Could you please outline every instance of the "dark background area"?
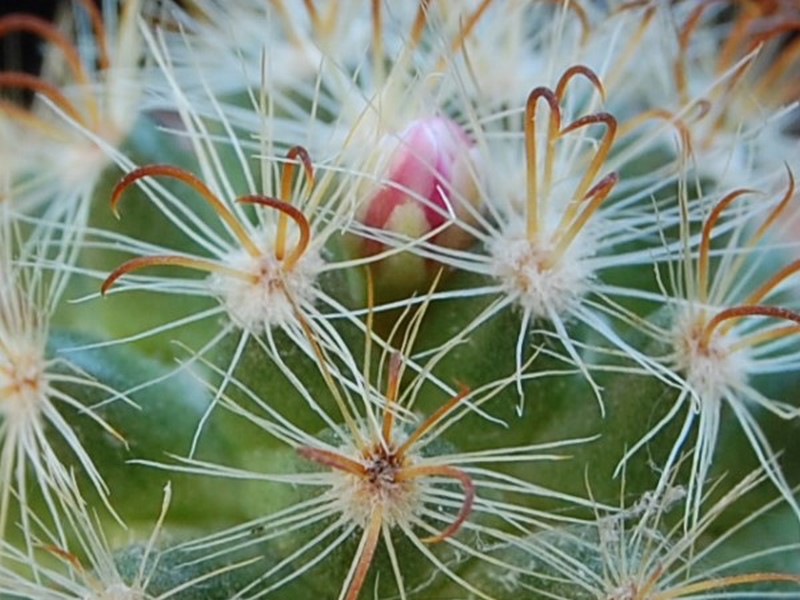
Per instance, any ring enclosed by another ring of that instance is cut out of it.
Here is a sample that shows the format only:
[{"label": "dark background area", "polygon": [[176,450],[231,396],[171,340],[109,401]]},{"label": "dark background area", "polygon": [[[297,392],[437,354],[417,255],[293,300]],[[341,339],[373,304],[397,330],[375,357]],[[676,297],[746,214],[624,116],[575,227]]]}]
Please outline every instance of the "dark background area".
[{"label": "dark background area", "polygon": [[30,12],[43,15],[52,14],[56,5],[58,0],[0,0],[0,15],[12,12]]},{"label": "dark background area", "polygon": [[[0,40],[0,67],[4,69],[22,70],[33,73],[38,72],[41,56],[40,47],[42,42],[37,36],[25,33],[9,33]],[[0,0],[0,17],[17,12],[22,12],[35,14],[45,19],[52,20],[59,0]]]}]

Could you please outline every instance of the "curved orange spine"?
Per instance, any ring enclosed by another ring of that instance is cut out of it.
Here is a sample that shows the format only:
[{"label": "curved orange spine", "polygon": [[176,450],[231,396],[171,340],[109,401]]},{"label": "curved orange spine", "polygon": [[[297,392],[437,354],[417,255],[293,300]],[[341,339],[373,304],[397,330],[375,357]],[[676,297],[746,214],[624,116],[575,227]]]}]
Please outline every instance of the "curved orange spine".
[{"label": "curved orange spine", "polygon": [[754,305],[758,303],[787,278],[800,271],[800,258],[785,266],[776,273],[768,280],[756,289],[744,302],[745,305]]},{"label": "curved orange spine", "polygon": [[[693,153],[691,134],[687,125],[683,119],[676,117],[674,113],[668,110],[661,108],[655,108],[646,110],[625,122],[619,126],[617,133],[620,138],[635,130],[640,125],[652,119],[661,119],[673,125],[677,131],[681,141],[683,155],[687,157]],[[706,101],[701,101],[696,104],[701,108],[700,115],[695,119],[698,120],[707,113],[710,108],[710,104]]]},{"label": "curved orange spine", "polygon": [[558,80],[555,90],[555,95],[560,103],[563,99],[566,88],[572,79],[578,75],[582,75],[593,85],[600,95],[601,99],[605,101],[606,95],[604,87],[599,78],[593,70],[584,65],[574,65],[566,70]]},{"label": "curved orange spine", "polygon": [[243,226],[217,196],[201,180],[191,173],[179,167],[162,164],[151,164],[136,169],[128,173],[117,183],[112,192],[111,201],[111,208],[115,215],[119,218],[117,206],[123,192],[135,182],[145,177],[158,176],[167,176],[183,182],[190,186],[206,200],[220,217],[228,226],[247,252],[254,257],[259,257],[261,253]]},{"label": "curved orange spine", "polygon": [[57,46],[62,52],[74,74],[81,84],[89,85],[90,81],[79,54],[73,43],[62,33],[46,20],[33,15],[22,13],[14,13],[0,18],[0,38],[14,31],[24,31],[32,33]]},{"label": "curved orange spine", "polygon": [[301,447],[297,449],[298,455],[312,461],[334,469],[354,474],[363,477],[366,473],[366,468],[360,463],[344,456],[338,453],[322,449],[307,447]]},{"label": "curved orange spine", "polygon": [[419,3],[416,15],[409,35],[410,43],[409,49],[416,48],[421,39],[427,19],[427,14],[430,3],[434,0],[419,0]]},{"label": "curved orange spine", "polygon": [[13,13],[0,19],[0,38],[14,31],[24,31],[36,35],[58,47],[64,56],[77,81],[84,87],[87,108],[92,116],[92,123],[96,124],[98,116],[97,103],[91,92],[91,82],[88,74],[82,62],[78,51],[73,43],[62,33],[46,20],[33,15],[22,13]]},{"label": "curved orange spine", "polygon": [[395,452],[398,459],[402,459],[410,448],[415,443],[437,423],[443,418],[459,403],[470,394],[470,388],[463,386],[459,392],[438,409],[417,427],[414,431]]},{"label": "curved orange spine", "polygon": [[[787,44],[787,46],[781,50],[777,59],[773,59],[772,63],[766,72],[760,77],[754,91],[758,97],[765,93],[772,93],[772,88],[776,83],[793,64],[797,62],[800,55],[800,40],[795,39]],[[777,99],[782,101],[782,98]]]},{"label": "curved orange spine", "polygon": [[795,192],[795,179],[790,167],[785,163],[789,180],[789,184],[784,195],[765,221],[756,231],[750,241],[750,245],[757,243],[765,234],[768,229],[773,225],[787,207]]},{"label": "curved orange spine", "polygon": [[535,239],[538,233],[539,223],[539,207],[536,140],[536,112],[539,98],[543,98],[547,103],[550,109],[550,116],[548,126],[548,135],[545,159],[545,188],[549,188],[549,181],[552,170],[552,144],[559,135],[561,119],[560,109],[557,97],[548,87],[536,87],[529,95],[526,103],[524,131],[526,160],[527,194],[527,236],[529,240]]},{"label": "curved orange spine", "polygon": [[[580,214],[570,225],[568,229],[558,236],[556,246],[548,262],[554,263],[561,257],[586,223],[612,191],[614,186],[619,182],[618,174],[612,172],[599,181],[586,195],[581,202],[590,201]],[[565,214],[558,229],[565,227],[568,222],[567,218],[576,212],[578,203],[573,203]]]},{"label": "curved orange spine", "polygon": [[679,51],[674,63],[673,69],[680,100],[684,104],[688,102],[688,98],[686,70],[686,55],[690,39],[699,22],[706,10],[710,5],[725,0],[709,0],[698,5],[690,14],[680,31],[678,37]]},{"label": "curved orange spine", "polygon": [[721,74],[734,63],[736,53],[742,46],[742,42],[746,35],[748,28],[756,17],[755,12],[747,3],[742,3],[742,14],[737,17],[733,23],[733,26],[726,38],[719,53],[716,68],[717,73]]},{"label": "curved orange spine", "polygon": [[107,34],[102,16],[96,4],[91,0],[78,0],[89,15],[95,35],[96,40],[99,53],[99,64],[102,70],[110,68],[110,56],[107,41],[108,41]]},{"label": "curved orange spine", "polygon": [[110,287],[122,276],[135,270],[150,266],[178,266],[210,272],[216,272],[252,282],[257,279],[254,275],[230,268],[210,260],[189,257],[177,255],[160,255],[149,257],[138,257],[125,262],[114,270],[104,281],[101,285],[101,294],[105,295]]},{"label": "curved orange spine", "polygon": [[376,82],[382,82],[384,79],[384,55],[382,21],[382,9],[381,11],[382,0],[371,0],[372,39],[372,60],[373,76]]},{"label": "curved orange spine", "polygon": [[800,324],[800,314],[788,309],[772,306],[756,305],[754,306],[737,306],[722,310],[711,319],[706,325],[703,331],[700,343],[701,348],[707,349],[714,331],[723,322],[735,319],[739,319],[750,316],[757,316],[768,317],[787,320]]},{"label": "curved orange spine", "polygon": [[491,4],[493,0],[482,0],[481,4],[465,19],[462,27],[460,28],[459,33],[452,41],[450,47],[451,53],[454,54],[460,50],[480,19]]},{"label": "curved orange spine", "polygon": [[775,37],[787,33],[792,33],[800,30],[800,20],[793,20],[780,23],[760,33],[754,37],[749,47],[748,51],[752,51],[762,44],[769,41]]},{"label": "curved orange spine", "polygon": [[[303,146],[294,146],[287,153],[287,160],[292,161],[299,159],[303,167],[305,174],[310,186],[314,186],[314,171],[309,154]],[[295,166],[294,162],[287,162],[284,166],[281,173],[281,194],[280,198],[287,203],[291,202],[291,188],[294,174]],[[287,217],[285,213],[281,213],[278,222],[275,245],[275,257],[280,260],[284,258],[285,246],[287,222]]]},{"label": "curved orange spine", "polygon": [[784,325],[786,326],[777,327],[749,335],[740,339],[730,346],[729,352],[732,353],[745,348],[759,345],[768,341],[800,333],[800,325]]},{"label": "curved orange spine", "polygon": [[69,99],[54,85],[38,77],[26,73],[18,72],[0,72],[0,86],[11,87],[26,89],[39,93],[45,96],[58,106],[69,116],[77,122],[85,126],[86,124],[82,116]]},{"label": "curved orange spine", "polygon": [[387,403],[383,413],[382,434],[382,438],[387,447],[391,446],[393,424],[394,422],[394,414],[392,406],[397,400],[399,393],[400,377],[402,366],[402,355],[398,352],[393,352],[390,357],[389,361],[387,385],[386,398]]},{"label": "curved orange spine", "polygon": [[43,546],[44,550],[66,561],[81,574],[85,574],[86,572],[78,557],[70,552],[53,544],[48,544]]},{"label": "curved orange spine", "polygon": [[475,496],[475,487],[470,476],[460,469],[445,465],[420,465],[405,468],[398,472],[396,480],[407,480],[421,477],[434,476],[439,476],[457,479],[463,488],[465,495],[461,508],[453,522],[438,534],[421,539],[425,543],[438,543],[454,535],[458,531],[469,516],[473,508]]},{"label": "curved orange spine", "polygon": [[374,556],[382,529],[383,521],[382,509],[379,505],[372,514],[362,537],[362,541],[359,547],[358,555],[356,564],[353,570],[353,576],[348,586],[347,593],[344,600],[357,600]]},{"label": "curved orange spine", "polygon": [[701,240],[698,259],[698,285],[700,297],[699,298],[702,303],[706,303],[708,296],[708,280],[709,260],[711,233],[723,210],[739,197],[746,194],[753,194],[758,192],[751,189],[739,189],[728,194],[724,197],[715,205],[704,224],[701,236]]},{"label": "curved orange spine", "polygon": [[4,112],[14,120],[24,123],[59,141],[68,141],[69,137],[51,123],[10,101],[0,99],[0,112]]},{"label": "curved orange spine", "polygon": [[782,573],[773,573],[765,572],[724,577],[698,582],[663,592],[657,593],[653,596],[653,600],[670,600],[684,596],[719,588],[735,585],[739,585],[757,582],[779,581],[792,582],[800,584],[800,576]]},{"label": "curved orange spine", "polygon": [[304,6],[309,16],[313,30],[316,32],[318,32],[320,28],[320,21],[318,12],[314,4],[313,0],[303,0]]},{"label": "curved orange spine", "polygon": [[584,176],[578,185],[574,194],[575,199],[583,198],[586,194],[609,153],[615,137],[617,128],[617,121],[611,114],[604,112],[598,112],[580,118],[574,121],[561,130],[560,136],[594,124],[605,124],[604,134]]},{"label": "curved orange spine", "polygon": [[[582,31],[581,36],[580,44],[585,45],[591,29],[589,19],[585,9],[581,6],[577,0],[570,0],[567,5],[569,9],[573,11],[580,22]],[[553,3],[562,5],[566,4],[561,0],[549,0]]]},{"label": "curved orange spine", "polygon": [[284,270],[291,270],[307,249],[310,242],[310,226],[306,218],[301,211],[290,204],[279,199],[269,197],[260,195],[249,195],[237,198],[237,202],[256,204],[273,208],[280,211],[285,214],[297,224],[300,232],[300,237],[291,253],[283,261]]}]

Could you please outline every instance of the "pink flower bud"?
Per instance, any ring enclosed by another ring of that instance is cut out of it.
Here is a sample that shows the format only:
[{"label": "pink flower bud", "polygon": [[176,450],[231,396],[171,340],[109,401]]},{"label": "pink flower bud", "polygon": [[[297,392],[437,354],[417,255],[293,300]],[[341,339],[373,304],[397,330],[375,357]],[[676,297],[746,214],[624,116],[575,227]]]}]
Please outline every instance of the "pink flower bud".
[{"label": "pink flower bud", "polygon": [[[450,119],[442,117],[432,117],[413,121],[396,138],[397,142],[389,156],[386,182],[364,203],[360,221],[372,228],[394,232],[410,237],[419,238],[438,228],[443,228],[429,241],[452,248],[464,248],[472,242],[471,236],[458,226],[459,222],[473,222],[472,211],[465,204],[475,205],[478,197],[475,181],[475,145],[461,126]],[[381,245],[374,242],[365,244],[365,254],[371,254],[381,250]],[[446,227],[442,227],[448,220],[454,223]]]}]

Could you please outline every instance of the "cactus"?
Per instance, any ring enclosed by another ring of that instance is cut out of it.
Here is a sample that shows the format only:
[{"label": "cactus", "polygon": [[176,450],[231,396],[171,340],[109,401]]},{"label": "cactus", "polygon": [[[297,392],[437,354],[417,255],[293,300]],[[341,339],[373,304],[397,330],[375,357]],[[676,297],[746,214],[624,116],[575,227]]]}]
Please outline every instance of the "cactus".
[{"label": "cactus", "polygon": [[146,0],[71,0],[51,22],[20,11],[0,17],[0,37],[34,36],[44,57],[38,73],[4,68],[0,80],[0,210],[0,598],[103,600],[307,598],[672,600],[678,598],[800,598],[800,470],[797,463],[800,369],[799,221],[796,192],[800,7],[795,2],[566,0],[434,2]]}]

